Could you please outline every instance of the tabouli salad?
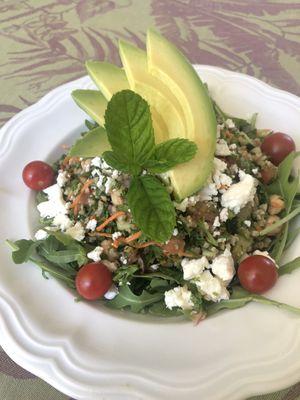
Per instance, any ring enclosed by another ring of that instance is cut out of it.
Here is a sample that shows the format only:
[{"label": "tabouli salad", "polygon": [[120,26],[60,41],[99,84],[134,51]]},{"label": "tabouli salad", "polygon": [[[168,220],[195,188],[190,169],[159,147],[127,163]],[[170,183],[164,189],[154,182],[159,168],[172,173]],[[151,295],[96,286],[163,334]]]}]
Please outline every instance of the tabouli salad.
[{"label": "tabouli salad", "polygon": [[[147,53],[121,42],[120,49],[124,70],[106,63],[94,62],[87,65],[89,73],[102,91],[81,90],[73,92],[73,98],[94,120],[86,120],[86,130],[68,152],[51,166],[42,161],[34,161],[25,166],[22,177],[26,185],[37,192],[37,209],[40,215],[40,227],[32,240],[7,241],[13,249],[12,257],[15,263],[31,261],[38,265],[46,277],[50,274],[78,292],[78,298],[101,301],[108,307],[163,316],[183,315],[198,321],[220,310],[241,307],[252,301],[274,305],[300,314],[300,309],[268,299],[261,295],[274,286],[279,276],[300,267],[300,258],[280,266],[281,256],[297,236],[299,229],[289,230],[289,222],[300,213],[298,177],[292,173],[293,162],[297,155],[293,138],[283,133],[255,128],[256,115],[249,121],[227,115],[210,99],[208,90],[187,61],[172,44],[155,32],[148,31]],[[172,57],[182,75],[179,90],[163,56],[156,58],[155,52],[164,49],[167,57]],[[179,105],[187,99],[183,96],[184,90],[189,91],[189,85],[198,85],[198,92],[186,104],[191,111],[199,108],[197,115],[185,113]],[[176,118],[180,123],[174,129]]]}]

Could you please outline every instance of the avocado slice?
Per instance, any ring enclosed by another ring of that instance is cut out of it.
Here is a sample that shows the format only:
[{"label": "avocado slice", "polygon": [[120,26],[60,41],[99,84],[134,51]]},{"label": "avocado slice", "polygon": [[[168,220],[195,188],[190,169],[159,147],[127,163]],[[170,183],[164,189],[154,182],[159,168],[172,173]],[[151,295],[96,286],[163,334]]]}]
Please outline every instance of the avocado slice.
[{"label": "avocado slice", "polygon": [[160,34],[151,29],[147,33],[147,52],[149,72],[159,79],[163,84],[167,85],[182,105],[185,121],[187,125],[187,129],[184,137],[195,142],[198,146],[198,150],[195,157],[189,162],[179,165],[170,171],[170,177],[175,194],[179,200],[191,195],[202,187],[207,181],[212,169],[216,142],[216,119],[212,104],[206,89],[193,67],[176,47]]},{"label": "avocado slice", "polygon": [[88,73],[91,78],[103,94],[107,100],[110,100],[113,94],[121,90],[130,89],[126,75],[124,70],[112,64],[106,62],[92,61],[87,61],[85,65]]},{"label": "avocado slice", "polygon": [[105,129],[101,127],[98,127],[88,132],[82,137],[76,141],[74,145],[71,148],[69,152],[69,156],[73,157],[77,156],[78,157],[88,158],[93,157],[100,156],[106,151],[111,149]]},{"label": "avocado slice", "polygon": [[121,40],[119,43],[119,52],[128,81],[131,89],[139,94],[149,103],[153,119],[156,144],[169,139],[183,136],[183,131],[185,130],[183,112],[179,103],[167,86],[163,85],[161,81],[149,73],[148,69],[147,56],[146,52],[138,48],[127,42]]},{"label": "avocado slice", "polygon": [[94,120],[101,126],[104,126],[104,115],[107,105],[107,101],[100,91],[94,90],[74,90],[71,95],[74,100],[78,106],[82,109]]}]

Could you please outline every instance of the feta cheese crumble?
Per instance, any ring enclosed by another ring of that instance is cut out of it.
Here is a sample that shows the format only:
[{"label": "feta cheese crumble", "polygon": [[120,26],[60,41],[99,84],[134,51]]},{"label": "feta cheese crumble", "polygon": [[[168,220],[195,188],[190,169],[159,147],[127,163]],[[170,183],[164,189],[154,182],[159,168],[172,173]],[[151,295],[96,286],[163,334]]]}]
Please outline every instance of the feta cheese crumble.
[{"label": "feta cheese crumble", "polygon": [[211,269],[214,275],[221,279],[226,285],[232,280],[235,274],[234,261],[231,254],[230,250],[226,249],[223,254],[220,255],[216,257],[213,261],[211,265]]},{"label": "feta cheese crumble", "polygon": [[70,235],[72,238],[78,241],[82,241],[83,240],[85,236],[85,232],[84,228],[80,222],[76,222],[76,224],[75,225],[70,227],[66,230],[66,234]]},{"label": "feta cheese crumble", "polygon": [[221,222],[226,222],[228,219],[229,215],[228,210],[227,208],[223,208],[220,213],[220,216],[219,217]]},{"label": "feta cheese crumble", "polygon": [[112,284],[108,291],[104,294],[104,298],[108,300],[112,300],[113,299],[117,296],[119,292],[118,289],[115,285],[116,284]]},{"label": "feta cheese crumble", "polygon": [[100,246],[96,246],[91,252],[87,253],[87,257],[95,262],[97,262],[101,260],[101,255],[103,252],[103,248]]},{"label": "feta cheese crumble", "polygon": [[198,278],[195,283],[199,290],[206,300],[216,302],[229,299],[229,293],[221,279],[213,276],[209,270],[205,270]]},{"label": "feta cheese crumble", "polygon": [[249,220],[245,220],[244,223],[247,227],[251,227],[251,221]]},{"label": "feta cheese crumble", "polygon": [[216,144],[216,148],[215,153],[217,156],[228,156],[232,154],[228,146],[227,142],[223,139],[219,139]]},{"label": "feta cheese crumble", "polygon": [[48,233],[44,230],[43,229],[39,229],[35,234],[35,236],[34,236],[36,240],[43,240],[47,238],[48,237]]},{"label": "feta cheese crumble", "polygon": [[222,195],[221,202],[222,206],[233,210],[235,214],[238,214],[243,207],[251,201],[253,201],[256,192],[257,180],[250,175],[245,173],[245,172],[240,170],[239,172],[240,182],[231,185]]},{"label": "feta cheese crumble", "polygon": [[116,233],[115,231],[112,235],[112,240],[115,240],[122,236],[122,233],[117,231]]},{"label": "feta cheese crumble", "polygon": [[204,269],[209,267],[209,263],[206,257],[204,256],[199,259],[191,259],[185,258],[181,261],[181,265],[183,269],[183,276],[184,280],[189,280],[197,278],[204,270]]},{"label": "feta cheese crumble", "polygon": [[101,159],[100,157],[96,157],[92,159],[91,162],[91,166],[98,167],[96,168],[101,168]]},{"label": "feta cheese crumble", "polygon": [[67,183],[69,178],[69,173],[68,175],[67,171],[59,171],[57,178],[57,183],[59,187],[64,187],[66,183]]},{"label": "feta cheese crumble", "polygon": [[86,230],[95,231],[95,230],[97,226],[97,220],[93,218],[94,219],[90,219],[86,225]]},{"label": "feta cheese crumble", "polygon": [[43,190],[43,192],[47,194],[48,200],[40,203],[36,206],[40,214],[41,218],[49,218],[47,219],[53,218],[53,225],[57,227],[63,231],[71,227],[72,223],[67,215],[69,207],[69,204],[64,201],[61,189],[57,183]]},{"label": "feta cheese crumble", "polygon": [[188,290],[186,286],[181,287],[181,285],[170,290],[165,292],[164,297],[165,295],[165,302],[167,309],[171,309],[175,307],[179,307],[183,309],[184,310],[188,310],[193,308],[194,304],[191,298],[192,297],[192,293]]}]

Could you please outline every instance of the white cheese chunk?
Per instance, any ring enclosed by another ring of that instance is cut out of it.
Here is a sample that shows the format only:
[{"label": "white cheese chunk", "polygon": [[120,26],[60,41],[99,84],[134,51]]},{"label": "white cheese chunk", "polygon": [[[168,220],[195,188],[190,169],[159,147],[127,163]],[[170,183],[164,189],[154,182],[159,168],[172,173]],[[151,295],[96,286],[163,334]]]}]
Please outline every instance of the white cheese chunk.
[{"label": "white cheese chunk", "polygon": [[219,217],[221,222],[225,222],[227,221],[229,216],[228,211],[228,209],[227,208],[223,208],[220,213]]},{"label": "white cheese chunk", "polygon": [[39,229],[35,234],[35,239],[38,240],[42,240],[46,239],[49,235],[48,234],[45,230],[41,229]]},{"label": "white cheese chunk", "polygon": [[84,228],[80,222],[76,222],[76,223],[74,226],[70,227],[66,230],[66,234],[70,235],[73,238],[78,241],[82,241],[83,240],[85,236],[85,232]]},{"label": "white cheese chunk", "polygon": [[199,259],[191,259],[185,258],[181,261],[181,265],[183,269],[183,274],[184,280],[189,280],[197,278],[209,265],[207,258],[203,256]]},{"label": "white cheese chunk", "polygon": [[91,166],[93,166],[99,168],[101,167],[101,159],[100,157],[96,157],[92,159],[91,162]]},{"label": "white cheese chunk", "polygon": [[60,170],[59,172],[56,180],[59,187],[64,187],[67,182],[68,182],[69,176],[68,172],[66,171],[62,171]]},{"label": "white cheese chunk", "polygon": [[234,184],[230,186],[228,190],[225,191],[222,195],[221,202],[222,206],[233,210],[235,214],[238,214],[243,207],[251,201],[253,201],[256,192],[257,180],[250,175],[243,172],[239,170],[240,182]]},{"label": "white cheese chunk", "polygon": [[165,292],[164,297],[165,295],[165,303],[167,308],[170,309],[175,308],[173,307],[178,307],[184,310],[188,310],[193,308],[194,304],[191,298],[192,297],[192,293],[188,290],[186,286],[181,287],[181,285],[170,290]]},{"label": "white cheese chunk", "polygon": [[95,231],[95,230],[97,226],[97,220],[93,218],[94,219],[90,219],[86,225],[86,230]]},{"label": "white cheese chunk", "polygon": [[112,285],[109,289],[104,295],[104,298],[108,300],[112,300],[113,299],[117,296],[119,292],[117,287],[113,284]]},{"label": "white cheese chunk", "polygon": [[212,275],[210,271],[205,270],[199,277],[195,282],[200,292],[204,297],[207,300],[211,301],[216,302],[229,299],[229,293],[226,288],[223,282],[219,278]]},{"label": "white cheese chunk", "polygon": [[96,246],[91,252],[87,253],[87,257],[95,262],[97,262],[101,260],[101,255],[103,252],[103,248],[100,246]]},{"label": "white cheese chunk", "polygon": [[230,250],[226,249],[223,254],[220,255],[216,257],[213,261],[211,265],[211,269],[214,275],[215,275],[221,279],[226,285],[232,280],[235,274],[234,261],[231,254]]},{"label": "white cheese chunk", "polygon": [[228,156],[232,154],[228,146],[226,141],[223,139],[219,139],[216,144],[216,148],[215,153],[217,156]]}]

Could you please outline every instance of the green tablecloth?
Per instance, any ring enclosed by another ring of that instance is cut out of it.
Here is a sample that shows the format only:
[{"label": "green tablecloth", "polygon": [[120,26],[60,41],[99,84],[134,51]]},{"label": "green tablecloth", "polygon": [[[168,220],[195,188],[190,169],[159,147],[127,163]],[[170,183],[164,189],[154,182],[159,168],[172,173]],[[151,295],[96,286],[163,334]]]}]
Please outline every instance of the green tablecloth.
[{"label": "green tablecloth", "polygon": [[[61,84],[85,75],[83,62],[87,59],[104,59],[115,63],[119,63],[116,45],[119,37],[142,46],[145,40],[145,33],[148,26],[154,26],[179,46],[192,62],[219,66],[253,75],[273,85],[300,95],[300,2],[295,0],[286,1],[268,0],[85,0],[0,0],[0,77],[1,81],[0,124],[2,124],[20,110],[35,102],[51,89]],[[39,399],[63,400],[67,397],[13,363],[0,348],[0,400],[28,400]],[[280,392],[254,398],[264,400],[300,400],[300,384]]]}]

